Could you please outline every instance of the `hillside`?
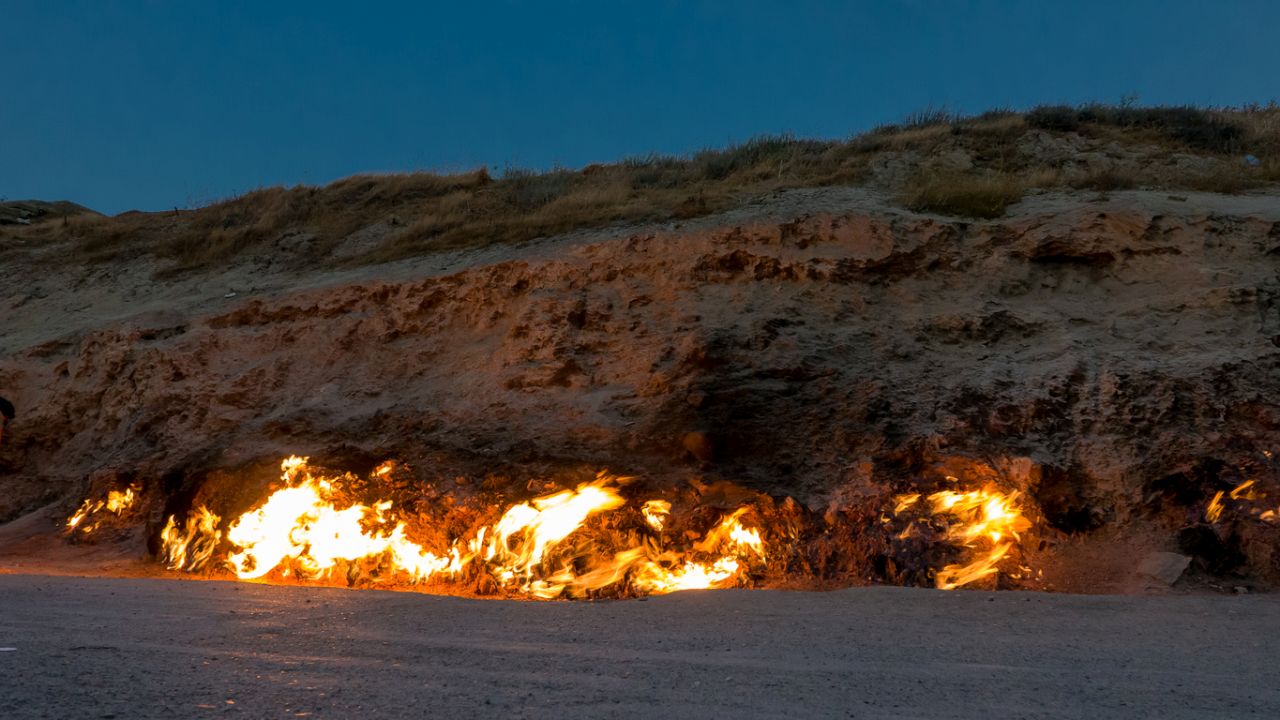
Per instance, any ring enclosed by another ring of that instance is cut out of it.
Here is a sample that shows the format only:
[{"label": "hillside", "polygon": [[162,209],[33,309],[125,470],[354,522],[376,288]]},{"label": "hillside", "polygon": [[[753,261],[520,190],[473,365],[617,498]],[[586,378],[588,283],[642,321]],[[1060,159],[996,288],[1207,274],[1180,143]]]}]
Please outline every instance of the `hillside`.
[{"label": "hillside", "polygon": [[[653,488],[692,488],[705,506],[726,495],[752,497],[761,516],[794,528],[790,561],[767,569],[774,585],[808,576],[830,583],[921,582],[928,548],[896,546],[875,517],[890,497],[949,486],[995,484],[1024,498],[1033,527],[1018,552],[1035,576],[1001,577],[1002,586],[1101,591],[1130,590],[1136,560],[1159,550],[1183,553],[1200,583],[1266,587],[1280,579],[1279,528],[1264,517],[1280,499],[1280,372],[1280,112],[1113,108],[1045,109],[962,118],[931,115],[842,142],[767,140],[684,159],[657,158],[546,174],[361,176],[320,188],[268,189],[198,210],[67,219],[0,228],[0,391],[18,405],[20,415],[0,453],[0,521],[10,520],[10,562],[33,551],[14,534],[62,518],[85,498],[135,482],[143,489],[137,531],[117,536],[120,547],[155,549],[161,523],[201,499],[236,504],[269,482],[281,457],[299,453],[359,473],[390,457],[409,465],[412,481],[395,492],[463,498],[611,468]],[[1224,496],[1250,479],[1264,492]]]},{"label": "hillside", "polygon": [[89,218],[102,218],[100,214],[74,203],[67,201],[50,202],[37,200],[28,200],[24,201],[0,201],[0,225],[25,225],[38,224],[56,220],[69,220],[73,217],[82,220]]}]

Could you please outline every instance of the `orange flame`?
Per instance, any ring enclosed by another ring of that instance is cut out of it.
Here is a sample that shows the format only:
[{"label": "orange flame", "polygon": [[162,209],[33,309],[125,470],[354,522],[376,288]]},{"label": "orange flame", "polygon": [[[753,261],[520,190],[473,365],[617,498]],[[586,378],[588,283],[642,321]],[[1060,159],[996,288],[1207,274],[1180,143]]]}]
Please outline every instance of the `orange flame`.
[{"label": "orange flame", "polygon": [[[938,588],[946,590],[954,589],[999,573],[998,564],[1011,550],[1020,533],[1030,527],[1030,523],[1017,507],[1018,492],[1006,494],[993,486],[987,486],[980,490],[966,492],[940,491],[926,497],[929,510],[933,516],[942,518],[946,525],[945,537],[956,544],[970,548],[988,547],[969,563],[947,565],[936,573],[935,581]],[[918,494],[898,496],[895,513],[900,513],[914,506],[923,497]]]},{"label": "orange flame", "polygon": [[641,511],[646,521],[654,530],[659,531],[663,529],[665,523],[666,517],[670,512],[671,506],[670,502],[658,499],[654,499],[645,502],[641,509]]},{"label": "orange flame", "polygon": [[[1225,507],[1224,496],[1229,499],[1239,507],[1239,503],[1252,503],[1256,501],[1265,499],[1265,494],[1259,490],[1255,479],[1248,479],[1235,487],[1228,494],[1218,490],[1211,499],[1205,510],[1205,520],[1210,523],[1217,523],[1221,518]],[[1272,522],[1276,519],[1274,511],[1269,510],[1259,513],[1255,505],[1251,508],[1252,514],[1267,522]]]},{"label": "orange flame", "polygon": [[174,516],[170,516],[167,523],[161,532],[162,558],[169,569],[193,572],[203,569],[209,562],[222,535],[217,528],[220,518],[201,505],[192,515],[188,517],[182,530],[178,529]]},{"label": "orange flame", "polygon": [[67,532],[79,531],[86,534],[91,533],[98,525],[94,523],[85,523],[84,521],[103,512],[111,513],[117,516],[121,515],[133,505],[137,499],[140,488],[135,484],[123,490],[110,490],[107,494],[106,498],[97,500],[86,499],[77,511],[70,516],[65,525]]},{"label": "orange flame", "polygon": [[1206,509],[1205,514],[1206,520],[1211,523],[1219,521],[1223,508],[1222,499],[1224,495],[1224,491],[1218,491],[1211,500]]},{"label": "orange flame", "polygon": [[[339,506],[334,479],[312,476],[304,458],[290,457],[282,462],[282,479],[287,486],[272,493],[263,503],[229,522],[224,538],[233,548],[224,561],[237,577],[248,580],[263,578],[273,571],[309,579],[325,578],[339,563],[376,562],[413,583],[457,578],[470,571],[487,573],[502,588],[541,598],[576,596],[613,585],[644,593],[724,586],[740,580],[751,562],[762,562],[766,554],[759,531],[742,525],[743,507],[723,519],[692,548],[697,559],[661,550],[657,538],[636,538],[633,545],[610,555],[573,539],[591,517],[626,505],[618,487],[627,480],[601,472],[594,481],[511,506],[494,524],[479,527],[468,540],[455,539],[446,551],[434,552],[409,539],[406,523],[392,519],[392,502]],[[172,516],[161,537],[166,563],[173,569],[193,571],[205,566],[222,537],[217,516],[201,508],[180,532]],[[672,505],[664,500],[649,500],[640,510],[650,528],[660,531]],[[374,472],[378,476],[391,471],[388,464]]]},{"label": "orange flame", "polygon": [[[391,507],[389,500],[370,507],[358,503],[340,510],[335,507],[333,499],[334,486],[329,479],[312,477],[307,470],[305,459],[294,456],[282,461],[282,480],[298,484],[276,491],[261,506],[242,515],[230,524],[226,538],[239,549],[228,556],[227,563],[240,579],[258,579],[279,567],[287,571],[291,566],[303,579],[324,578],[339,561],[352,561],[389,554],[396,568],[405,572],[414,580],[424,580],[451,567],[451,558],[434,555],[406,538],[404,523],[397,523],[388,530],[385,514]],[[366,530],[365,525],[384,526]]]},{"label": "orange flame", "polygon": [[1240,484],[1230,492],[1231,499],[1236,500],[1242,499],[1251,500],[1256,500],[1259,496],[1256,492],[1256,480],[1250,479]]}]

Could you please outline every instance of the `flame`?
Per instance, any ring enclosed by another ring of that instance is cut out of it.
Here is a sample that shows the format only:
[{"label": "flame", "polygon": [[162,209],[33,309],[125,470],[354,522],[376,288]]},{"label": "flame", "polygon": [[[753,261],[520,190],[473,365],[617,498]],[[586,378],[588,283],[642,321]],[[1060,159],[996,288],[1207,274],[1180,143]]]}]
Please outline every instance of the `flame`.
[{"label": "flame", "polygon": [[720,586],[734,577],[740,569],[739,561],[734,558],[722,557],[710,564],[687,562],[673,569],[666,569],[655,563],[647,563],[641,567],[635,581],[637,588],[647,593],[662,594],[681,590],[704,589]]},{"label": "flame", "polygon": [[[1220,520],[1225,507],[1224,496],[1235,502],[1252,502],[1265,499],[1265,494],[1259,490],[1256,479],[1247,479],[1227,493],[1219,491],[1212,497],[1205,511],[1205,520],[1210,523],[1215,523]],[[1256,507],[1249,508],[1253,515],[1266,522],[1274,522],[1276,518],[1275,511],[1269,510],[1260,512]]]},{"label": "flame", "polygon": [[998,573],[997,563],[1006,555],[1012,547],[1012,543],[1001,543],[977,560],[966,565],[951,564],[946,566],[936,574],[936,585],[939,589],[948,590],[954,589]]},{"label": "flame", "polygon": [[1211,500],[1206,509],[1205,514],[1206,520],[1211,523],[1219,521],[1223,508],[1222,499],[1224,495],[1224,491],[1218,491]]},{"label": "flame", "polygon": [[765,558],[764,544],[757,530],[745,527],[739,520],[748,508],[740,508],[723,520],[693,547],[695,551],[719,557],[709,562],[685,561],[673,567],[665,567],[659,562],[649,561],[641,565],[634,581],[637,588],[643,592],[658,594],[682,590],[722,587],[740,575],[744,562],[751,557],[762,562]]},{"label": "flame", "polygon": [[97,523],[82,524],[87,519],[104,511],[119,516],[132,507],[137,499],[140,488],[136,485],[132,485],[122,490],[110,490],[107,494],[106,498],[95,500],[91,498],[85,500],[78,510],[69,517],[65,526],[68,532],[73,532],[77,529],[86,534],[91,532],[97,527]]},{"label": "flame", "polygon": [[221,537],[221,532],[217,528],[221,518],[201,505],[188,517],[182,530],[178,529],[174,516],[170,516],[167,523],[161,532],[162,554],[163,560],[169,569],[193,572],[203,569],[207,565],[213,554]]},{"label": "flame", "polygon": [[726,547],[734,551],[752,553],[764,559],[764,546],[758,531],[744,527],[740,521],[741,516],[748,510],[744,507],[739,509],[723,520],[713,529],[707,535],[704,539],[695,545],[695,549],[705,552],[713,552]]},{"label": "flame", "polygon": [[[630,535],[629,546],[615,552],[602,551],[584,530],[593,516],[622,508],[626,503],[619,489],[628,479],[601,472],[595,480],[511,506],[492,524],[479,526],[469,538],[457,538],[446,549],[429,549],[410,539],[407,524],[395,519],[391,501],[342,504],[338,479],[312,476],[305,458],[293,456],[281,462],[283,487],[270,494],[262,503],[231,521],[223,535],[218,517],[201,507],[180,532],[172,516],[161,535],[164,559],[172,569],[193,571],[205,566],[223,538],[231,547],[224,564],[241,580],[261,579],[274,571],[307,579],[324,579],[341,565],[368,563],[412,583],[484,573],[502,588],[540,598],[573,597],[611,586],[640,593],[658,593],[697,588],[722,587],[740,580],[751,563],[763,562],[766,553],[759,531],[742,524],[745,506],[722,518],[687,554],[662,549],[659,536]],[[651,530],[660,532],[672,505],[665,500],[649,500],[639,510]],[[375,476],[387,475],[393,467],[387,463],[375,470]]]},{"label": "flame", "polygon": [[[929,495],[926,500],[929,511],[934,517],[940,517],[945,524],[945,538],[959,545],[980,550],[978,556],[968,563],[947,565],[936,573],[935,581],[938,588],[946,590],[954,589],[998,573],[998,564],[1011,550],[1020,533],[1030,527],[1030,523],[1021,513],[1016,502],[1021,493],[1015,492],[1007,494],[990,485],[980,490],[964,492],[940,491]],[[900,513],[916,505],[922,497],[919,493],[898,496],[895,513]],[[899,537],[905,537],[911,531],[909,526]]]},{"label": "flame", "polygon": [[[239,517],[228,528],[227,539],[239,549],[226,558],[233,572],[241,579],[258,579],[280,566],[284,570],[291,568],[304,579],[323,578],[341,561],[352,561],[389,554],[396,568],[405,572],[415,580],[424,580],[450,567],[452,558],[438,556],[407,539],[403,522],[386,530],[386,513],[391,507],[389,500],[370,507],[357,503],[340,510],[334,506],[334,486],[328,479],[313,477],[306,471],[306,459],[294,456],[282,461],[282,479],[288,483],[300,483],[274,492],[262,506]],[[384,526],[366,530],[365,525]]]},{"label": "flame", "polygon": [[[1232,499],[1244,499],[1250,501],[1262,500],[1266,498],[1265,494],[1256,490],[1256,481],[1251,479],[1246,481],[1231,491]],[[1262,521],[1271,524],[1280,524],[1280,516],[1275,509],[1268,509],[1260,512],[1256,507],[1251,510]],[[1271,459],[1271,453],[1267,452],[1267,458]]]},{"label": "flame", "polygon": [[666,516],[670,513],[671,503],[667,501],[658,499],[653,499],[645,502],[642,507],[641,511],[646,521],[654,530],[661,531],[664,527]]},{"label": "flame", "polygon": [[1231,499],[1238,500],[1242,498],[1248,500],[1255,500],[1260,496],[1256,491],[1256,480],[1249,479],[1239,485],[1230,492]]},{"label": "flame", "polygon": [[921,498],[921,494],[916,493],[898,496],[894,512],[895,514],[899,514],[913,505]]},{"label": "flame", "polygon": [[521,589],[543,597],[553,596],[572,581],[572,575],[560,575],[552,580],[541,580],[536,577],[548,551],[580,527],[589,515],[622,506],[625,502],[612,485],[616,479],[602,473],[595,481],[583,484],[574,490],[568,490],[535,499],[530,503],[519,504],[509,509],[496,525],[484,549],[484,559],[493,566],[491,572],[503,586],[519,583]]}]

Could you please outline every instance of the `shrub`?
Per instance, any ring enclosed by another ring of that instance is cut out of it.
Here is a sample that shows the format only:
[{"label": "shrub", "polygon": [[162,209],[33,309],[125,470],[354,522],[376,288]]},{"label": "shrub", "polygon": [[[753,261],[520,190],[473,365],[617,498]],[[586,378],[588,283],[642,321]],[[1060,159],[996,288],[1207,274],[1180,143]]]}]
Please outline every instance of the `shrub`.
[{"label": "shrub", "polygon": [[1128,130],[1144,129],[1157,131],[1166,136],[1194,148],[1221,153],[1237,152],[1244,134],[1243,128],[1222,118],[1216,113],[1207,109],[1188,106],[1137,107],[1125,105],[1090,104],[1078,108],[1062,105],[1036,107],[1027,113],[1027,125],[1040,129],[1062,132],[1075,131],[1086,125],[1112,127]]},{"label": "shrub", "polygon": [[1081,124],[1078,113],[1074,108],[1064,105],[1054,105],[1052,106],[1039,106],[1034,108],[1027,113],[1026,120],[1028,126],[1038,129],[1060,132],[1069,132],[1077,130]]}]

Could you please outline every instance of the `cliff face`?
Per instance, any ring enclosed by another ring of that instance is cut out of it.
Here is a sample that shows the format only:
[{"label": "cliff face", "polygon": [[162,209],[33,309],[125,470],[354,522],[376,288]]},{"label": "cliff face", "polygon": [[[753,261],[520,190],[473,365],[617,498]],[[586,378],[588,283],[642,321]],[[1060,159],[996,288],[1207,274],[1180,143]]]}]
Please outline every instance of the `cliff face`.
[{"label": "cliff face", "polygon": [[[1120,193],[1106,200],[1061,196],[1031,198],[1005,220],[977,223],[879,208],[838,192],[807,191],[759,208],[689,224],[607,232],[429,262],[318,277],[262,276],[265,290],[209,299],[214,280],[122,289],[112,274],[64,286],[40,302],[12,295],[0,368],[0,390],[18,404],[20,415],[0,453],[0,521],[52,501],[73,502],[103,473],[123,473],[176,490],[205,473],[299,453],[353,463],[396,456],[430,476],[536,475],[567,467],[605,467],[665,484],[724,479],[821,509],[850,496],[901,491],[928,474],[989,473],[1030,494],[1048,530],[1068,538],[1120,532],[1141,524],[1169,542],[1195,522],[1214,493],[1249,479],[1280,480],[1269,454],[1280,446],[1280,201],[1266,196],[1231,198]],[[105,288],[141,294],[135,304],[105,303],[114,318],[56,311]],[[1273,568],[1265,529],[1244,531],[1249,570],[1265,577]],[[225,284],[248,287],[259,263]]]}]

